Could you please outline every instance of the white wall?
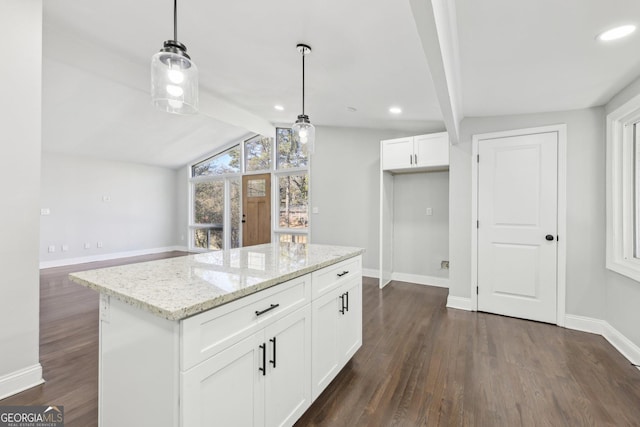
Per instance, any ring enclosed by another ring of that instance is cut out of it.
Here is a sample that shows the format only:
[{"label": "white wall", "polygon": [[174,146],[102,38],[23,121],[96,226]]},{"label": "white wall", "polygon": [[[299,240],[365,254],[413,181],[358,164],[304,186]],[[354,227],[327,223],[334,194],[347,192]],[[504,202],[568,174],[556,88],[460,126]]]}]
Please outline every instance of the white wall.
[{"label": "white wall", "polygon": [[[414,135],[422,132],[406,132],[334,127],[317,127],[316,133],[315,153],[312,160],[311,179],[311,207],[319,207],[319,214],[312,214],[311,220],[312,242],[317,243],[362,247],[366,249],[363,259],[363,268],[377,271],[379,262],[379,214],[380,140]],[[426,129],[421,133],[435,132],[443,130],[439,129]]]},{"label": "white wall", "polygon": [[39,287],[38,254],[41,131],[41,96],[42,4],[41,0],[5,0],[0,3],[0,35],[6,42],[3,48],[3,55],[10,60],[11,65],[1,67],[0,74],[3,83],[2,95],[4,100],[0,105],[0,127],[2,131],[2,154],[0,158],[0,192],[2,196],[2,207],[0,211],[2,243],[0,247],[0,261],[2,268],[0,288],[0,398],[7,396],[41,382],[42,372],[39,363]]},{"label": "white wall", "polygon": [[[434,172],[409,174],[398,174],[394,176],[394,214],[393,271],[399,273],[444,278],[448,278],[448,270],[441,268],[441,261],[449,259],[449,171]],[[427,217],[426,208],[432,208],[433,215]]]},{"label": "white wall", "polygon": [[[640,347],[640,283],[631,279],[608,270],[606,272],[606,297],[607,309],[606,318],[607,322],[633,342],[636,346]],[[605,110],[607,114],[618,108],[633,97],[640,94],[640,78],[639,78],[618,94],[606,105]]]},{"label": "white wall", "polygon": [[176,170],[176,177],[175,181],[176,189],[176,195],[177,213],[176,224],[179,244],[184,250],[188,250],[189,228],[189,196],[190,186],[189,181],[190,175],[190,171],[188,167],[183,167]]},{"label": "white wall", "polygon": [[450,217],[450,249],[451,259],[450,282],[450,296],[470,298],[471,279],[471,137],[475,134],[563,123],[567,124],[568,131],[567,152],[567,220],[567,290],[566,313],[604,320],[606,311],[605,262],[605,171],[604,108],[594,108],[583,110],[525,115],[463,119],[460,144],[453,146],[451,150],[450,183],[451,210]]},{"label": "white wall", "polygon": [[[41,217],[40,260],[44,266],[55,265],[58,260],[70,260],[78,262],[83,260],[98,259],[107,255],[146,251],[162,248],[169,248],[179,244],[180,234],[177,229],[178,202],[176,180],[177,172],[173,169],[44,152],[42,160],[42,180],[41,207],[50,209],[50,215]],[[49,245],[55,246],[55,252],[48,253]],[[68,245],[68,251],[62,252],[62,245]],[[84,248],[85,243],[91,244],[89,249]],[[97,248],[98,242],[102,242],[102,248]]]}]

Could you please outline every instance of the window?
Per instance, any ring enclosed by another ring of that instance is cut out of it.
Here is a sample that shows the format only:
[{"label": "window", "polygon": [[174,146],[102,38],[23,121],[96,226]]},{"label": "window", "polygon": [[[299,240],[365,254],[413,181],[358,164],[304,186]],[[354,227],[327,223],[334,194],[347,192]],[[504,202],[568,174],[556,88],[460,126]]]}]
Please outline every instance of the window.
[{"label": "window", "polygon": [[640,282],[640,94],[609,114],[607,118],[607,253],[606,267]]},{"label": "window", "polygon": [[278,224],[279,228],[292,229],[308,228],[308,176],[305,172],[304,174],[295,174],[279,176],[278,181],[279,195]]},{"label": "window", "polygon": [[309,184],[308,155],[306,151],[306,146],[302,147],[294,140],[290,129],[277,128],[276,135],[277,169],[275,173],[276,177],[277,193],[276,232],[280,241],[287,241],[300,243],[308,240],[309,220]]},{"label": "window", "polygon": [[307,235],[305,234],[280,234],[279,237],[279,241],[285,243],[307,243]]},{"label": "window", "polygon": [[308,155],[306,151],[306,144],[303,148],[292,136],[291,129],[285,128],[277,128],[276,132],[278,169],[293,168],[306,168],[308,165]]},{"label": "window", "polygon": [[[194,164],[190,169],[191,200],[190,205],[190,233],[189,248],[198,251],[217,250],[240,247],[242,243],[242,174],[270,173],[275,186],[272,203],[272,241],[299,243],[307,243],[309,239],[309,203],[310,197],[309,158],[305,145],[298,144],[292,137],[291,128],[277,128],[275,138],[256,135],[217,154]],[[264,180],[249,180],[247,190],[250,195],[259,196],[268,195]]]},{"label": "window", "polygon": [[240,173],[240,146],[237,145],[219,154],[209,158],[192,166],[192,177],[231,174]]},{"label": "window", "polygon": [[241,181],[239,177],[240,166],[240,146],[236,145],[217,155],[191,166],[191,185],[192,191],[190,248],[196,250],[220,250],[226,248],[240,247],[240,215],[241,198],[240,193]]},{"label": "window", "polygon": [[246,172],[271,170],[272,144],[273,139],[259,135],[249,139],[244,142],[244,152],[245,170]]},{"label": "window", "polygon": [[219,180],[208,182],[198,182],[194,184],[194,223],[200,226],[194,229],[194,247],[202,249],[218,250],[223,248],[224,208],[224,180]]}]

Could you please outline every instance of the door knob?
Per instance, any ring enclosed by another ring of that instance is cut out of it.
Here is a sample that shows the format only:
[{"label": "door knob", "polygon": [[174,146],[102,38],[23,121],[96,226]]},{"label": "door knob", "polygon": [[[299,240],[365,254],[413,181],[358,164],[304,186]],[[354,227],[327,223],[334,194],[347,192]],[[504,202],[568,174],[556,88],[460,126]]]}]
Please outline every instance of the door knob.
[{"label": "door knob", "polygon": [[545,236],[545,239],[548,241],[552,241],[554,240],[554,236],[549,234]]}]

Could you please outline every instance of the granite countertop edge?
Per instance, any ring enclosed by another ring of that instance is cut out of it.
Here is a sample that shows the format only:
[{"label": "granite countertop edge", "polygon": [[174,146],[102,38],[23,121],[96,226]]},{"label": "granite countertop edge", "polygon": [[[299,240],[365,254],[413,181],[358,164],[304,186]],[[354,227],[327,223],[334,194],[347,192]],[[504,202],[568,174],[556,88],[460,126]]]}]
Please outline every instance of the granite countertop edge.
[{"label": "granite countertop edge", "polygon": [[81,285],[97,291],[101,293],[117,299],[125,303],[165,319],[172,321],[179,321],[234,301],[285,282],[305,275],[329,266],[360,255],[364,253],[365,249],[359,249],[347,254],[297,270],[292,271],[270,279],[267,279],[255,285],[194,304],[173,311],[162,308],[143,300],[88,281],[77,276],[73,273],[69,275],[71,280]]}]

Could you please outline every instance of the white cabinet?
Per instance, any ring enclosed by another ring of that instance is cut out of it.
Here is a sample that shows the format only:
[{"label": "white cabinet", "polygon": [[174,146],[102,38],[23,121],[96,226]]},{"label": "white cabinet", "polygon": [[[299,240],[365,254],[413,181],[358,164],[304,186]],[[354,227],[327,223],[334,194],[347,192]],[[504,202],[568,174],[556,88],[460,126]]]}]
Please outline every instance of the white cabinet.
[{"label": "white cabinet", "polygon": [[382,169],[396,172],[407,171],[439,170],[448,168],[449,162],[449,141],[447,132],[428,134],[411,137],[394,139],[381,141],[381,155]]},{"label": "white cabinet", "polygon": [[[160,427],[201,427],[208,426],[261,427],[292,426],[308,408],[317,395],[313,393],[318,362],[324,370],[328,363],[334,363],[319,390],[323,389],[362,344],[361,284],[362,280],[361,256],[347,259],[193,316],[177,321],[167,320],[114,299],[101,302],[100,344],[100,426],[107,427],[130,425],[152,425]],[[324,330],[318,338],[318,329]]]},{"label": "white cabinet", "polygon": [[267,356],[266,373],[264,373],[265,385],[265,423],[266,427],[277,426],[289,426],[294,424],[311,404],[311,378],[309,374],[311,370],[311,306],[307,306],[273,324],[265,329],[265,343],[267,347]]},{"label": "white cabinet", "polygon": [[356,275],[345,281],[338,287],[316,299],[312,303],[312,315],[313,319],[312,332],[313,363],[312,372],[312,389],[313,399],[317,398],[360,347],[362,343],[362,324],[361,277]]},{"label": "white cabinet", "polygon": [[292,426],[311,404],[311,383],[309,373],[311,366],[311,311],[308,305],[222,351],[184,373],[182,377],[182,426],[208,426],[215,419],[215,425],[228,426]]},{"label": "white cabinet", "polygon": [[181,426],[200,426],[211,425],[215,419],[215,425],[228,426],[264,426],[264,380],[257,368],[262,362],[262,333],[257,333],[222,351],[182,374]]},{"label": "white cabinet", "polygon": [[406,138],[400,138],[382,141],[382,166],[384,170],[400,169],[413,167],[414,157],[414,146],[413,137]]}]

